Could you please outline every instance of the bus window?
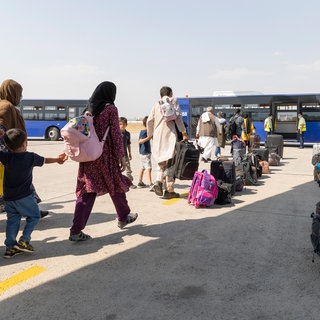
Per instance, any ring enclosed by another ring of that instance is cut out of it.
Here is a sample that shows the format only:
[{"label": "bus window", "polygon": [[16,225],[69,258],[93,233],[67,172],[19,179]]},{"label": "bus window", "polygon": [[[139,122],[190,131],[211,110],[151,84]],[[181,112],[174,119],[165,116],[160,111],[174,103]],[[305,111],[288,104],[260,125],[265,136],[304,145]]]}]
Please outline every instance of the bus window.
[{"label": "bus window", "polygon": [[296,122],[297,118],[297,112],[291,111],[287,111],[279,112],[278,110],[276,121],[279,122]]},{"label": "bus window", "polygon": [[67,113],[66,109],[68,109],[64,106],[45,106],[45,120],[50,120],[48,121],[57,120],[55,121],[63,120],[67,120]]},{"label": "bus window", "polygon": [[22,115],[25,120],[42,120],[43,118],[43,107],[41,106],[23,106],[20,110]]},{"label": "bus window", "polygon": [[318,122],[320,118],[320,105],[318,104],[305,104],[303,105],[302,106],[302,113],[306,121],[316,121]]},{"label": "bus window", "polygon": [[73,118],[77,116],[76,113],[76,108],[74,107],[69,107],[68,117],[69,119]]}]

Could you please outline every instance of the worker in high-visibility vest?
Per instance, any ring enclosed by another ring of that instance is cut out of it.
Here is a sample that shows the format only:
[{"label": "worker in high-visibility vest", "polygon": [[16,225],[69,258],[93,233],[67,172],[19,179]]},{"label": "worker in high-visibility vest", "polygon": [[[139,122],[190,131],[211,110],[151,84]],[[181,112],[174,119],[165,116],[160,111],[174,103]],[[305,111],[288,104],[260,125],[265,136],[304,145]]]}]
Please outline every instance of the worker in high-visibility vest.
[{"label": "worker in high-visibility vest", "polygon": [[301,149],[304,148],[304,134],[306,131],[306,122],[301,113],[299,113],[298,116],[297,131],[299,139],[300,144],[299,148]]},{"label": "worker in high-visibility vest", "polygon": [[264,121],[264,130],[266,133],[266,135],[270,135],[273,134],[273,129],[272,118],[272,114],[269,114],[267,118]]}]

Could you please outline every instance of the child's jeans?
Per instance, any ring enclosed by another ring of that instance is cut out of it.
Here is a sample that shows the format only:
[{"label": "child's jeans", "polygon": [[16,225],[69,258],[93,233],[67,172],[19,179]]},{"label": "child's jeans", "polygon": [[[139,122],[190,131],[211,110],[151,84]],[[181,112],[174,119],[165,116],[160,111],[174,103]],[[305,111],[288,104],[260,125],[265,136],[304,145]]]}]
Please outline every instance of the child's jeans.
[{"label": "child's jeans", "polygon": [[20,240],[29,242],[31,239],[31,234],[38,223],[40,219],[40,212],[38,204],[36,202],[34,194],[32,194],[19,200],[9,201],[5,201],[5,210],[7,214],[6,236],[5,245],[11,249],[16,243],[16,238],[19,231],[21,218],[26,216],[26,223]]},{"label": "child's jeans", "polygon": [[215,157],[217,157],[220,153],[221,155],[221,148],[218,146],[216,146],[215,153]]}]

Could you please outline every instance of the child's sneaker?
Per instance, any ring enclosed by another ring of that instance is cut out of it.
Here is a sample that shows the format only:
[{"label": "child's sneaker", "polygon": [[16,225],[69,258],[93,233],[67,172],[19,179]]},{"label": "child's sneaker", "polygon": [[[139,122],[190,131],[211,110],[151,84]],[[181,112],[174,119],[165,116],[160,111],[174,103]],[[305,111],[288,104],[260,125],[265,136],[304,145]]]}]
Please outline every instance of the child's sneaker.
[{"label": "child's sneaker", "polygon": [[14,247],[15,248],[24,252],[30,252],[28,253],[34,252],[34,249],[32,245],[27,241],[20,240]]},{"label": "child's sneaker", "polygon": [[20,250],[13,247],[14,248],[6,248],[5,254],[4,254],[3,258],[7,258],[7,259],[11,258],[15,256],[23,253],[24,252]]}]

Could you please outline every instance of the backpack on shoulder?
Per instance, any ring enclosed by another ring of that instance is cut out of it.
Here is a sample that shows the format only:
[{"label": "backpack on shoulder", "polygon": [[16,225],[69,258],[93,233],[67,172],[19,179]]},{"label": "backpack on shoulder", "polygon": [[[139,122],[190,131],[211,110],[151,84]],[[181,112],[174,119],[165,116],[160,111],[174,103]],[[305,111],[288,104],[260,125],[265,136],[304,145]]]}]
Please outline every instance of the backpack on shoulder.
[{"label": "backpack on shoulder", "polygon": [[86,162],[93,161],[97,159],[102,155],[104,143],[108,134],[110,127],[107,128],[102,140],[100,141],[96,133],[93,123],[93,117],[87,113],[86,114],[72,119],[61,129],[60,133],[64,140],[64,151],[67,156],[72,160],[79,162]]},{"label": "backpack on shoulder", "polygon": [[312,221],[311,232],[311,236],[310,234],[311,241],[313,248],[313,255],[312,262],[314,262],[314,255],[316,254],[320,256],[320,203],[319,201],[316,205],[316,212],[311,214]]},{"label": "backpack on shoulder", "polygon": [[172,121],[170,120],[175,120],[177,117],[177,112],[174,106],[172,99],[167,96],[164,96],[160,101],[160,111],[162,115],[165,122]]},{"label": "backpack on shoulder", "polygon": [[217,183],[214,177],[205,170],[200,171],[202,172],[197,171],[195,172],[190,189],[188,197],[188,204],[194,204],[195,208],[204,207],[208,207],[212,206],[217,198],[218,194],[218,188]]},{"label": "backpack on shoulder", "polygon": [[232,138],[235,134],[236,136],[237,130],[236,117],[234,116],[233,115],[230,119],[228,125],[227,123],[226,132],[227,138],[228,140],[232,140]]}]

